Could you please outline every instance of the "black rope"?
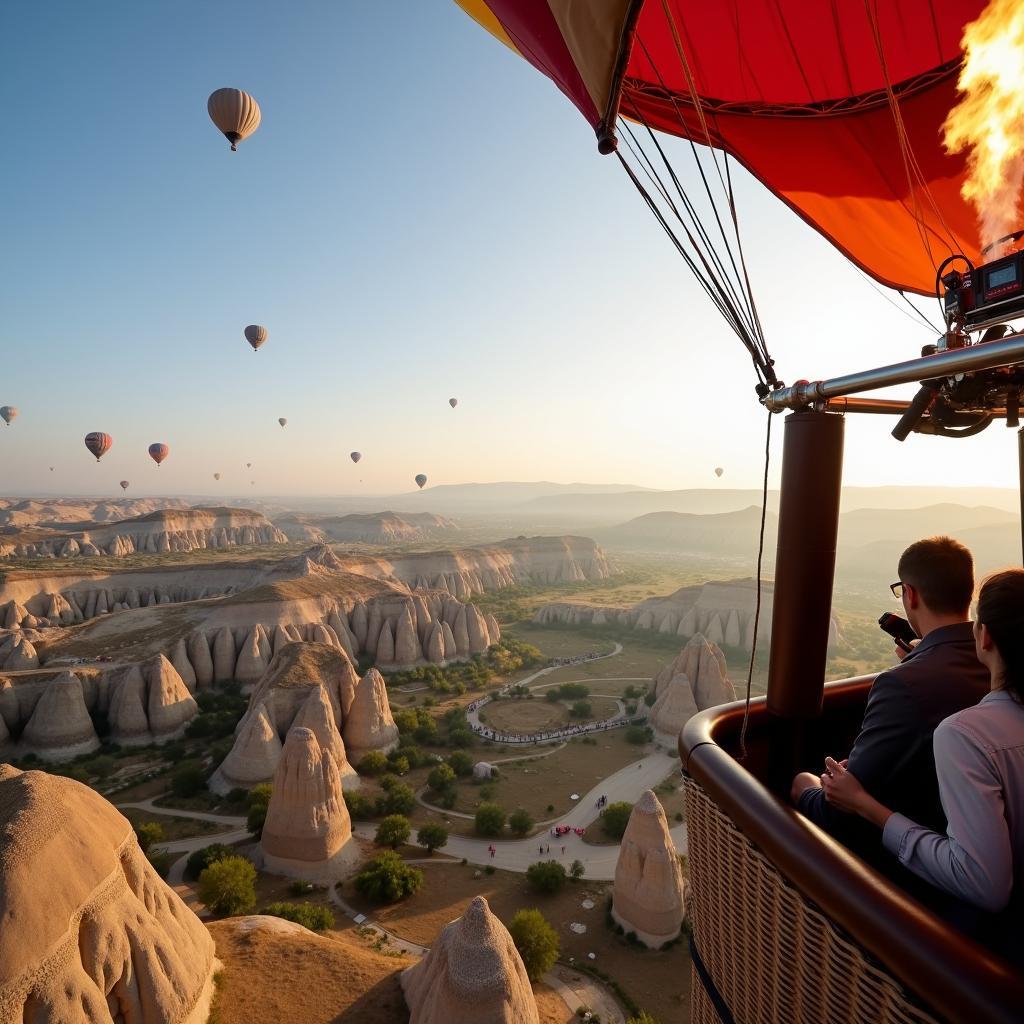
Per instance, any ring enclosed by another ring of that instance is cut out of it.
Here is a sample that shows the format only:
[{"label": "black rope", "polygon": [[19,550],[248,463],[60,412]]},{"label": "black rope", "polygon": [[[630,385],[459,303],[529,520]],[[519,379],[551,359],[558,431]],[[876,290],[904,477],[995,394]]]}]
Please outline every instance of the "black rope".
[{"label": "black rope", "polygon": [[758,632],[762,600],[762,571],[767,504],[770,457],[770,445],[772,418],[773,413],[768,412],[765,442],[761,513],[757,559],[755,612],[753,621],[752,644],[747,675],[744,714],[740,734],[740,760],[745,761],[747,756],[746,739],[749,717],[753,671],[757,648]]}]

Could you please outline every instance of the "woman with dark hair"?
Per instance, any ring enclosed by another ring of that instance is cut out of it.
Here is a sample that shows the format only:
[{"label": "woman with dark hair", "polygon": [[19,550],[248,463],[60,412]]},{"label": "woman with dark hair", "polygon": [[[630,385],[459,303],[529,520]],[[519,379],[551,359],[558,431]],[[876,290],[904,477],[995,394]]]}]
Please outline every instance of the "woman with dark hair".
[{"label": "woman with dark hair", "polygon": [[882,843],[906,868],[940,889],[983,911],[998,913],[1024,902],[1024,568],[995,573],[981,585],[974,630],[977,658],[990,671],[990,692],[978,703],[943,720],[935,730],[933,744],[941,802],[948,822],[946,834],[931,831],[875,801],[844,766],[828,757],[821,781],[826,798],[842,810],[858,814],[882,829]]}]

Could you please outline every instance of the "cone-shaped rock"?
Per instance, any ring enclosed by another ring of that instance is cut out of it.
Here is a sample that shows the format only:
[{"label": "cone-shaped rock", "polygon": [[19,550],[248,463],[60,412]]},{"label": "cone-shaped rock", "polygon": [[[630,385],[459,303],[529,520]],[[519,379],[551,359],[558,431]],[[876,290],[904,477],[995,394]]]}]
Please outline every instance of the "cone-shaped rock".
[{"label": "cone-shaped rock", "polygon": [[462,656],[467,655],[470,651],[470,644],[467,621],[467,609],[465,605],[460,606],[452,628],[455,644],[455,648],[458,655]]},{"label": "cone-shaped rock", "polygon": [[612,917],[628,932],[634,932],[639,940],[649,947],[656,948],[678,936],[684,915],[683,881],[679,859],[670,835],[664,810],[652,791],[647,789],[633,808],[622,842],[616,867],[613,894]]},{"label": "cone-shaped rock", "polygon": [[79,783],[38,771],[21,772],[7,764],[0,766],[0,887],[5,925],[0,928],[0,1020],[30,1024],[52,1021],[102,1024],[197,1024],[208,1017],[213,989],[214,943],[206,928],[159,876],[140,850],[130,823],[107,801]]},{"label": "cone-shaped rock", "polygon": [[34,645],[27,639],[23,637],[17,637],[8,652],[3,667],[8,670],[14,671],[34,669],[39,667],[39,659]]},{"label": "cone-shaped rock", "polygon": [[[245,686],[252,686],[260,679],[267,670],[269,662],[260,644],[260,633],[255,626],[247,635],[237,659],[234,671],[234,680]],[[267,643],[264,637],[263,643]]]},{"label": "cone-shaped rock", "polygon": [[686,722],[699,711],[687,676],[680,672],[662,690],[651,709],[648,722],[656,732],[675,739],[679,734]]},{"label": "cone-shaped rock", "polygon": [[390,711],[384,679],[376,668],[371,668],[361,680],[356,689],[355,697],[343,727],[343,737],[350,761],[357,766],[363,755],[372,750],[389,751],[398,745],[398,730]]},{"label": "cone-shaped rock", "polygon": [[354,701],[356,689],[360,681],[351,660],[346,658],[339,664],[336,678],[336,687],[341,713],[340,718],[336,715],[336,719],[339,729],[343,728],[344,721],[350,713],[351,706]]},{"label": "cone-shaped rock", "polygon": [[282,746],[266,704],[262,703],[247,715],[230,751],[210,780],[210,788],[217,793],[226,793],[236,787],[247,788],[272,779],[281,755]]},{"label": "cone-shaped rock", "polygon": [[[490,644],[494,644],[499,642],[501,637],[501,632],[499,624],[496,618],[493,614],[488,613],[486,616],[486,622]],[[600,615],[600,624],[605,621],[604,612],[599,610],[595,615],[594,620],[598,624],[598,615]]]},{"label": "cone-shaped rock", "polygon": [[401,974],[401,983],[410,1012],[410,1024],[540,1024],[537,1004],[522,960],[507,929],[491,911],[485,898],[477,895],[461,917],[445,926],[436,942],[419,962],[408,968]]},{"label": "cone-shaped rock", "polygon": [[466,622],[468,633],[469,650],[471,654],[482,653],[486,651],[489,645],[489,639],[486,621],[475,605],[471,603],[466,606]]},{"label": "cone-shaped rock", "polygon": [[235,643],[231,630],[224,625],[216,632],[212,646],[212,654],[214,670],[214,682],[219,682],[233,681],[236,658]]},{"label": "cone-shaped rock", "polygon": [[395,653],[394,638],[390,622],[385,621],[381,627],[378,638],[376,649],[376,661],[381,664],[393,664],[395,660]]},{"label": "cone-shaped rock", "polygon": [[412,665],[422,657],[422,653],[410,605],[406,604],[399,616],[395,630],[394,663],[401,665]]},{"label": "cone-shaped rock", "polygon": [[111,681],[111,694],[107,717],[110,730],[110,741],[127,746],[145,744],[152,741],[145,704],[146,684],[139,666],[133,665],[127,668],[119,670]]},{"label": "cone-shaped rock", "polygon": [[160,655],[141,666],[148,687],[147,712],[150,730],[155,740],[159,741],[180,736],[189,721],[198,714],[198,706],[180,677],[166,657]]},{"label": "cone-shaped rock", "polygon": [[358,643],[359,649],[365,650],[368,630],[368,619],[366,606],[362,601],[358,601],[355,605],[350,615],[350,622],[352,631]]},{"label": "cone-shaped rock", "polygon": [[715,644],[707,643],[700,650],[696,679],[693,688],[694,696],[700,711],[735,700],[735,688],[727,676],[725,658],[723,653]]},{"label": "cone-shaped rock", "polygon": [[426,644],[426,654],[427,660],[434,664],[442,664],[445,660],[444,641],[442,627],[440,623],[434,622],[430,629]]},{"label": "cone-shaped rock", "polygon": [[447,621],[442,621],[441,626],[445,656],[446,660],[451,660],[457,657],[457,650],[455,638],[450,625]]},{"label": "cone-shaped rock", "polygon": [[21,736],[21,744],[25,752],[32,752],[47,760],[64,760],[96,750],[100,744],[86,706],[81,681],[72,672],[62,672],[58,677],[47,684],[38,700]]},{"label": "cone-shaped rock", "polygon": [[277,655],[287,643],[293,642],[283,626],[279,624],[275,626],[272,637],[272,649],[273,655]]},{"label": "cone-shaped rock", "polygon": [[306,864],[321,864],[331,860],[351,838],[351,821],[343,798],[341,779],[332,755],[321,749],[312,730],[295,726],[289,731],[274,777],[273,788],[261,839],[261,847],[268,870],[288,869],[288,862],[300,861]]},{"label": "cone-shaped rock", "polygon": [[214,666],[208,641],[202,632],[197,631],[190,636],[188,642],[188,651],[189,659],[193,667],[196,679],[196,685],[198,689],[206,689],[212,687],[214,680]]},{"label": "cone-shaped rock", "polygon": [[186,641],[183,636],[175,644],[171,651],[169,660],[190,693],[194,693],[197,686],[197,679],[195,671],[188,654]]},{"label": "cone-shaped rock", "polygon": [[370,652],[376,652],[380,633],[384,621],[380,607],[377,603],[373,603],[369,609],[368,623],[367,627],[366,638],[364,644],[366,650]]},{"label": "cone-shaped rock", "polygon": [[332,756],[345,786],[358,785],[358,775],[347,759],[346,749],[335,719],[333,710],[325,689],[322,685],[311,690],[305,702],[294,719],[292,728],[303,727],[313,732],[322,750],[328,751]]}]

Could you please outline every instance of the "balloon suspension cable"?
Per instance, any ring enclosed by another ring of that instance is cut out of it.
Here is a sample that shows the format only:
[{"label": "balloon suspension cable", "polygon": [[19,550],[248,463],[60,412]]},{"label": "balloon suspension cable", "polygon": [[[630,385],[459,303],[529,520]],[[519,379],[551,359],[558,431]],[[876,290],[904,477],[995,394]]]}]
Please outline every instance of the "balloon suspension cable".
[{"label": "balloon suspension cable", "polygon": [[[701,205],[710,208],[710,217],[702,214],[674,168],[662,143],[628,95],[624,95],[619,134],[631,159],[618,150],[617,155],[629,177],[697,281],[749,353],[758,379],[757,393],[762,397],[779,385],[750,283],[740,233],[728,156],[718,157],[710,130],[697,102],[704,138],[695,140],[676,101],[672,99],[700,181]],[[668,96],[672,96],[642,39],[636,39]],[[652,150],[650,155],[626,118],[642,126]],[[703,159],[711,159],[720,188],[713,188]],[[683,52],[682,57],[688,81],[692,79]],[[705,145],[710,156],[700,158]],[[651,185],[650,191],[641,179],[641,174]]]},{"label": "balloon suspension cable", "polygon": [[767,420],[765,441],[761,512],[756,571],[756,593],[751,650],[747,673],[744,712],[739,738],[740,754],[739,761],[744,762],[747,756],[746,737],[748,727],[753,673],[757,649],[758,633],[762,602],[762,574],[770,460],[770,450],[771,428],[773,415],[769,410]]}]

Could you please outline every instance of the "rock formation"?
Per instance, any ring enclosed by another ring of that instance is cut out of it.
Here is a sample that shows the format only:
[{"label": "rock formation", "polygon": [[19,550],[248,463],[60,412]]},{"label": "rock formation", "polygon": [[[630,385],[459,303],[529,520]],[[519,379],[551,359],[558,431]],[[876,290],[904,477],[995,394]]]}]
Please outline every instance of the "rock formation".
[{"label": "rock formation", "polygon": [[168,659],[161,654],[142,666],[142,671],[147,683],[147,715],[150,731],[155,741],[161,742],[181,736],[189,721],[198,714],[198,706],[187,689],[182,679]]},{"label": "rock formation", "polygon": [[0,765],[0,889],[4,926],[0,928],[0,1020],[30,1024],[59,1021],[99,1024],[204,1024],[209,1013],[215,967],[214,944],[203,924],[159,877],[140,850],[130,823],[107,801],[79,783],[37,771],[21,772],[9,765]]},{"label": "rock formation", "polygon": [[355,696],[348,715],[343,722],[343,738],[351,761],[357,765],[363,756],[374,749],[386,753],[398,746],[398,730],[391,713],[384,679],[376,668],[371,668],[356,686]]},{"label": "rock formation", "polygon": [[657,697],[649,715],[649,722],[656,732],[671,739],[673,743],[688,719],[698,712],[735,699],[735,689],[728,677],[725,656],[719,647],[699,633],[692,637],[675,658],[660,670],[653,680],[653,691]]},{"label": "rock formation", "polygon": [[290,540],[359,543],[379,545],[403,544],[458,530],[457,525],[450,519],[428,513],[398,513],[384,512],[338,516],[320,516],[309,514],[292,514],[276,519],[274,525],[282,530]]},{"label": "rock formation", "polygon": [[685,673],[678,673],[667,683],[651,708],[648,721],[655,732],[674,741],[687,721],[697,713],[699,709],[694,698],[689,678]]},{"label": "rock formation", "polygon": [[145,745],[152,741],[146,709],[146,684],[139,666],[118,670],[110,682],[111,692],[109,700],[108,719],[111,741],[124,746]]},{"label": "rock formation", "polygon": [[23,637],[17,637],[9,649],[2,666],[5,670],[12,671],[27,670],[36,668],[40,665],[38,655],[33,644]]},{"label": "rock formation", "polygon": [[536,1024],[540,1024],[537,1004],[522,960],[507,929],[491,911],[485,898],[477,895],[461,917],[445,926],[436,942],[419,962],[403,971],[401,981],[410,1014],[410,1024]]},{"label": "rock formation", "polygon": [[72,672],[63,672],[46,687],[38,700],[21,736],[20,745],[23,753],[32,753],[51,761],[66,760],[95,750],[101,745],[86,706],[81,681]]},{"label": "rock formation", "polygon": [[261,702],[255,710],[247,715],[228,755],[216,771],[210,782],[210,788],[216,793],[226,793],[235,788],[250,788],[273,777],[282,752],[282,745],[265,702]]},{"label": "rock formation", "polygon": [[359,786],[359,777],[347,758],[346,749],[330,702],[325,687],[321,686],[312,689],[296,716],[291,728],[307,728],[314,734],[321,749],[331,754],[344,786]]},{"label": "rock formation", "polygon": [[345,863],[353,858],[339,856],[352,837],[351,822],[343,796],[341,778],[331,752],[322,750],[312,729],[294,726],[289,732],[274,775],[273,788],[260,843],[266,871],[309,879],[335,876]]},{"label": "rock formation", "polygon": [[679,859],[670,835],[664,810],[652,790],[646,790],[634,806],[623,837],[617,862],[613,891],[612,916],[627,932],[634,932],[639,940],[651,948],[657,948],[679,936],[685,909],[683,881]]},{"label": "rock formation", "polygon": [[[251,687],[260,679],[268,668],[269,660],[269,643],[265,650],[261,644],[261,635],[262,631],[258,625],[250,630],[243,644],[237,659],[233,675],[235,681],[241,683],[243,687]],[[265,635],[262,639],[266,644]]]}]

